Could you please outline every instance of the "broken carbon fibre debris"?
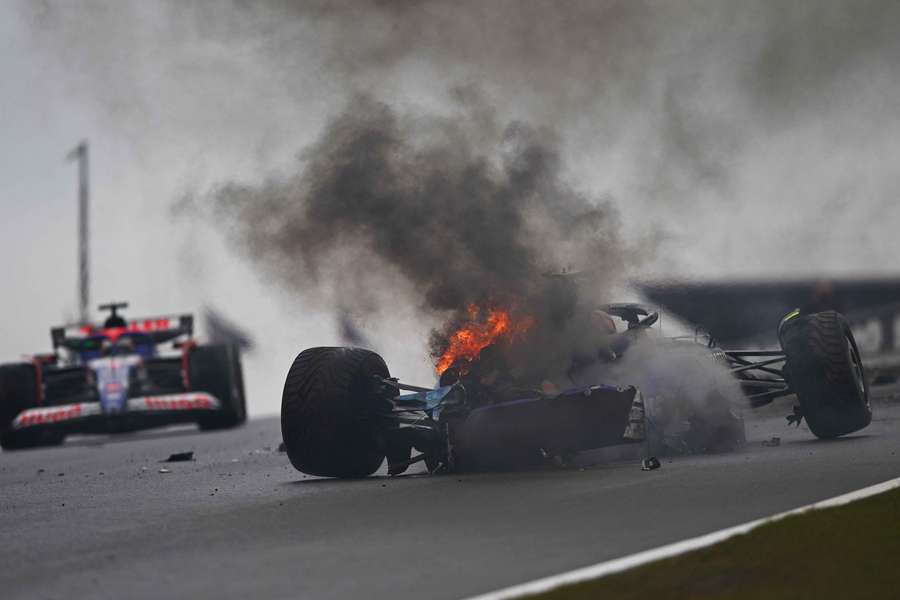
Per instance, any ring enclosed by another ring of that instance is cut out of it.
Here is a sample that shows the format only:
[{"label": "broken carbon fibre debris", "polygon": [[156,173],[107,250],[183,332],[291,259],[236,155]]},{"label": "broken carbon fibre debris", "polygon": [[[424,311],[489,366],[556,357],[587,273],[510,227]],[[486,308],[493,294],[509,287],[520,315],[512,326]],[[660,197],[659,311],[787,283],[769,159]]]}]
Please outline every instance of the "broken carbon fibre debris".
[{"label": "broken carbon fibre debris", "polygon": [[657,469],[661,467],[660,461],[655,457],[649,457],[642,460],[641,467],[641,471],[649,471]]},{"label": "broken carbon fibre debris", "polygon": [[793,408],[793,413],[787,416],[786,419],[789,425],[795,425],[798,429],[804,416],[800,406],[796,405]]},{"label": "broken carbon fibre debris", "polygon": [[174,462],[186,462],[195,460],[193,457],[194,453],[192,450],[187,452],[183,452],[175,453],[171,454],[168,458],[162,461],[167,463]]}]

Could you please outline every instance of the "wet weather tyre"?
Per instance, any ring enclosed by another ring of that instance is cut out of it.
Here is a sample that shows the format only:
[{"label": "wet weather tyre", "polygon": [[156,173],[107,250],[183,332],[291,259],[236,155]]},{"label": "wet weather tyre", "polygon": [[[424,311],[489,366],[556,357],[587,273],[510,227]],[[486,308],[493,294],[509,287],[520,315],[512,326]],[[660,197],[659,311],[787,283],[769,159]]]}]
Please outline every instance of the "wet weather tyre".
[{"label": "wet weather tyre", "polygon": [[390,374],[384,360],[376,353],[361,348],[319,347],[306,350],[297,356],[287,375],[283,395],[281,417],[283,439],[289,459],[297,470],[312,475],[343,478],[365,477],[375,472],[385,459],[385,445],[380,432],[378,413],[390,412],[392,402],[381,393],[376,377],[389,378]]},{"label": "wet weather tyre", "polygon": [[0,430],[5,429],[20,412],[29,408],[36,407],[38,403],[37,390],[37,379],[34,365],[26,363],[0,365]]},{"label": "wet weather tyre", "polygon": [[33,364],[25,363],[0,365],[0,446],[4,450],[12,450],[59,444],[64,441],[65,433],[59,430],[50,429],[15,431],[9,429],[15,417],[22,411],[39,406],[36,369]]},{"label": "wet weather tyre", "polygon": [[782,325],[779,337],[786,356],[786,372],[789,382],[796,394],[805,419],[812,433],[820,438],[833,438],[863,429],[871,422],[872,414],[868,396],[868,387],[856,343],[846,319],[834,310],[811,314],[796,316]]},{"label": "wet weather tyre", "polygon": [[243,424],[246,420],[246,402],[241,361],[238,347],[234,345],[206,345],[193,348],[188,357],[190,390],[207,392],[217,398],[222,404],[222,408],[214,414],[201,418],[198,423],[201,430],[213,430],[230,428]]}]

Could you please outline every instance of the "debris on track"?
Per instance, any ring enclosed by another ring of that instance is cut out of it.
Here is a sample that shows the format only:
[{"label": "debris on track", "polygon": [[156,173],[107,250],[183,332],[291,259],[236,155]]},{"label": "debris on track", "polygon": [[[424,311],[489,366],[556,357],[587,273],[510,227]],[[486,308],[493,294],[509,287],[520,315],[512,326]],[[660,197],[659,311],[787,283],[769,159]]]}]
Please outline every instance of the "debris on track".
[{"label": "debris on track", "polygon": [[186,452],[181,452],[172,454],[166,459],[160,462],[172,463],[170,462],[187,462],[195,460],[193,459],[194,451],[188,451]]},{"label": "debris on track", "polygon": [[661,467],[660,461],[655,457],[649,457],[642,460],[641,467],[641,471],[649,471],[657,469]]}]

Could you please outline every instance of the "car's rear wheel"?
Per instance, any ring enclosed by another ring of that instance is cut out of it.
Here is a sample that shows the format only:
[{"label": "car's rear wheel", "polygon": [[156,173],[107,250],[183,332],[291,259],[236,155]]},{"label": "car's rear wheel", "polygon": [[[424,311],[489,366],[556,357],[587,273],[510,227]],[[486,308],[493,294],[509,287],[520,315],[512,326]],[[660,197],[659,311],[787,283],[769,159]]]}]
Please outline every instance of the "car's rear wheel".
[{"label": "car's rear wheel", "polygon": [[872,414],[868,396],[868,387],[858,349],[846,319],[834,310],[812,314],[796,316],[784,323],[780,331],[781,344],[786,356],[786,373],[796,394],[804,416],[812,433],[820,438],[833,438],[862,429],[871,422]]},{"label": "car's rear wheel", "polygon": [[197,423],[202,430],[214,430],[234,427],[246,422],[246,404],[241,361],[238,347],[233,345],[205,345],[193,348],[190,352],[188,359],[190,390],[207,392],[217,398],[222,404],[221,409],[215,413],[204,417]]},{"label": "car's rear wheel", "polygon": [[380,432],[379,414],[391,410],[391,402],[381,394],[382,385],[376,379],[391,377],[383,358],[374,352],[360,348],[320,347],[306,350],[297,356],[288,373],[284,387],[281,416],[282,432],[288,457],[295,468],[302,472],[314,475],[344,478],[366,477],[376,471],[385,459],[385,445]]},{"label": "car's rear wheel", "polygon": [[21,411],[38,405],[36,367],[28,363],[17,363],[13,364],[0,365],[0,429],[5,429]]},{"label": "car's rear wheel", "polygon": [[61,430],[42,428],[44,429],[18,431],[10,429],[12,422],[18,414],[27,409],[38,406],[37,374],[35,365],[28,363],[18,363],[14,364],[0,365],[0,446],[5,450],[10,450],[60,444],[65,440],[65,434]]}]

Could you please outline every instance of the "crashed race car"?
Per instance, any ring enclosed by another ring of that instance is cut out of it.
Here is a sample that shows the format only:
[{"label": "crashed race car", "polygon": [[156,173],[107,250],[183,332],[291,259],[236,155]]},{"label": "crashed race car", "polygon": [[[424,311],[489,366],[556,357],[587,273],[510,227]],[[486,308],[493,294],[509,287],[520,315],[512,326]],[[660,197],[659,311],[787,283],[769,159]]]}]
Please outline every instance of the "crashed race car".
[{"label": "crashed race car", "polygon": [[[820,438],[832,438],[863,429],[872,419],[866,380],[855,340],[844,317],[832,310],[808,315],[793,310],[777,327],[781,350],[722,350],[709,337],[657,338],[652,345],[663,355],[678,355],[676,371],[689,373],[677,380],[651,360],[642,364],[641,385],[610,384],[618,368],[651,332],[660,315],[639,303],[600,306],[602,318],[614,316],[627,324],[624,331],[609,330],[608,341],[593,359],[595,369],[583,364],[568,373],[572,388],[561,389],[546,385],[523,387],[504,379],[490,358],[490,346],[483,349],[476,362],[445,369],[436,388],[413,386],[392,377],[383,359],[369,349],[321,346],[300,352],[290,368],[284,386],[281,421],[285,447],[293,467],[306,474],[343,478],[365,477],[375,472],[387,457],[389,474],[401,474],[411,465],[422,461],[431,473],[553,463],[569,465],[577,452],[609,446],[641,443],[646,456],[732,450],[744,444],[744,423],[723,390],[730,383],[745,407],[758,408],[782,396],[795,395],[798,403],[788,421],[798,425],[804,417],[812,434]],[[682,402],[679,397],[698,383],[688,364],[715,364],[729,381],[704,386],[700,401]],[[598,379],[585,384],[578,370]]]},{"label": "crashed race car", "polygon": [[124,432],[191,421],[206,430],[234,427],[246,421],[246,408],[241,364],[238,347],[230,345],[201,345],[193,339],[193,316],[162,317],[127,321],[119,313],[127,304],[116,303],[99,306],[110,313],[102,325],[85,325],[74,328],[58,327],[51,330],[54,353],[35,356],[27,362],[0,365],[0,446],[6,450],[62,443],[67,434]]}]

